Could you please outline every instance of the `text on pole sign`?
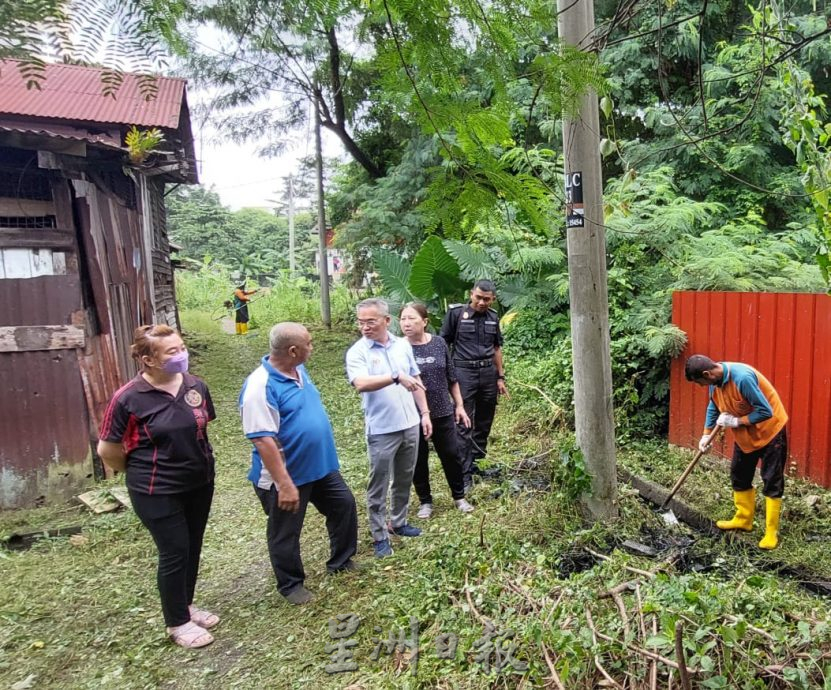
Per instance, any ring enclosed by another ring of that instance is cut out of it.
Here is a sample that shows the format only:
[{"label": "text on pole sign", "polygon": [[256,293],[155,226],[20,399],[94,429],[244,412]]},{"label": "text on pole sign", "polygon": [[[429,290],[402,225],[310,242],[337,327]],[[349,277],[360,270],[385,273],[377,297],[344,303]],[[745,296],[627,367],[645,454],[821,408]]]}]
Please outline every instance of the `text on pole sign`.
[{"label": "text on pole sign", "polygon": [[583,198],[582,175],[581,171],[565,173],[566,220],[566,228],[584,227],[584,207]]}]

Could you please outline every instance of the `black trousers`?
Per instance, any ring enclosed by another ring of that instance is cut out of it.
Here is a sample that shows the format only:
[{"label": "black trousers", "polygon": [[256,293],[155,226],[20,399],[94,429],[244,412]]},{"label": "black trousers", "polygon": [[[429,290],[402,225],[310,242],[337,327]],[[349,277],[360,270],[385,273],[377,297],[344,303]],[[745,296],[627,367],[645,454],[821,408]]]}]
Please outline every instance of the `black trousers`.
[{"label": "black trousers", "polygon": [[326,517],[326,525],[330,542],[330,557],[326,564],[329,572],[336,572],[342,569],[357,550],[357,514],[355,498],[339,472],[335,471],[316,481],[297,487],[300,497],[300,506],[296,514],[278,508],[278,493],[274,485],[268,490],[255,486],[255,491],[267,516],[267,542],[270,560],[281,594],[287,595],[305,582],[305,574],[300,553],[300,537],[308,504],[312,503],[319,512]]},{"label": "black trousers", "polygon": [[770,498],[782,498],[784,491],[784,472],[788,454],[788,449],[786,429],[784,428],[764,447],[750,453],[744,453],[735,443],[731,464],[731,483],[734,491],[744,491],[750,489],[757,464],[761,461],[761,474],[763,482],[763,495]]},{"label": "black trousers", "polygon": [[204,533],[212,501],[214,487],[212,483],[185,493],[150,495],[128,490],[134,511],[154,539],[159,553],[157,580],[165,623],[170,627],[181,625],[190,621],[189,606],[193,601]]},{"label": "black trousers", "polygon": [[[464,488],[462,462],[462,448],[457,427],[455,421],[455,416],[453,414],[431,419],[433,428],[432,441],[441,463],[453,499],[460,499],[464,497]],[[413,477],[413,484],[421,504],[432,503],[432,498],[429,475],[429,443],[420,430],[417,460]]]},{"label": "black trousers", "polygon": [[497,372],[495,365],[479,368],[465,368],[461,362],[456,362],[456,371],[466,412],[471,419],[472,425],[470,430],[460,427],[463,444],[463,474],[468,478],[474,470],[476,460],[485,457],[489,435],[495,414],[498,399]]}]

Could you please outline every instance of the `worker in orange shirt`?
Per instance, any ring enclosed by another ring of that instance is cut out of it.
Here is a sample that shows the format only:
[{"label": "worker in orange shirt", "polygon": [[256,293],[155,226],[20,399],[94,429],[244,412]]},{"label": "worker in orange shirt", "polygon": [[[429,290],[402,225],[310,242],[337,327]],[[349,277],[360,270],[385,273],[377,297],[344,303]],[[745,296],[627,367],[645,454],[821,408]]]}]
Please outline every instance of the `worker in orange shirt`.
[{"label": "worker in orange shirt", "polygon": [[685,366],[686,379],[700,385],[709,387],[709,402],[706,413],[705,428],[698,447],[702,451],[709,447],[715,426],[732,428],[735,441],[731,465],[731,478],[736,512],[732,520],[721,520],[716,523],[720,529],[752,531],[755,509],[755,493],[752,482],[757,464],[760,460],[766,511],[766,525],[765,534],[759,545],[763,550],[777,547],[782,497],[784,490],[784,472],[788,454],[786,427],[788,416],[777,392],[765,376],[749,365],[737,362],[716,362],[704,355],[696,354],[687,359]]},{"label": "worker in orange shirt", "polygon": [[250,290],[245,290],[246,282],[244,279],[238,286],[234,293],[233,307],[235,311],[236,334],[246,334],[248,330],[249,315],[248,308],[249,296],[256,293],[258,289]]}]

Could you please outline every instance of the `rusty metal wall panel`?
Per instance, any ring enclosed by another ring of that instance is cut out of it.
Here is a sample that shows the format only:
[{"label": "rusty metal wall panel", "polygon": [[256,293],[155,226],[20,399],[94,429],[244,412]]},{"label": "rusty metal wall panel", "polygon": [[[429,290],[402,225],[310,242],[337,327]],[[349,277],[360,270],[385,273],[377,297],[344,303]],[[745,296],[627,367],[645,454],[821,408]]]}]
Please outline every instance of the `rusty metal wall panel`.
[{"label": "rusty metal wall panel", "polygon": [[18,71],[18,61],[0,61],[0,113],[77,121],[145,126],[154,126],[176,129],[179,125],[186,80],[160,76],[156,81],[158,91],[154,99],[147,100],[141,92],[138,75],[124,74],[123,82],[114,98],[102,94],[101,69],[65,64],[46,64],[46,78],[39,89],[29,89]]},{"label": "rusty metal wall panel", "polygon": [[[119,360],[119,352],[112,337],[108,334],[102,334],[93,338],[84,352],[78,352],[78,359],[89,416],[91,436],[97,438],[98,432],[106,407],[113,392],[136,373],[135,365],[132,361],[127,364]],[[121,367],[128,366],[126,370]],[[124,370],[124,374],[118,373]]]},{"label": "rusty metal wall panel", "polygon": [[[823,294],[773,293],[677,292],[673,295],[673,323],[687,333],[689,341],[684,351],[672,364],[670,380],[670,443],[691,448],[695,447],[702,431],[707,401],[707,390],[686,381],[683,372],[685,360],[690,354],[701,353],[722,361],[742,361],[755,367],[769,379],[777,390],[790,417],[788,428],[791,461],[800,475],[831,489],[831,358],[828,353],[831,336],[831,297]],[[732,448],[732,435],[729,431],[715,450],[727,458]]]},{"label": "rusty metal wall panel", "polygon": [[19,326],[72,324],[77,325],[77,316],[82,308],[81,303],[80,280],[78,275],[45,276],[25,279],[8,279],[0,281],[0,326]]},{"label": "rusty metal wall panel", "polygon": [[[67,350],[0,353],[0,380],[3,384],[0,405],[0,509],[35,503],[43,496],[73,488],[89,471],[90,437],[83,392],[75,351]],[[60,275],[17,280],[0,280],[0,326],[77,324],[82,315],[80,282],[78,275]]]}]

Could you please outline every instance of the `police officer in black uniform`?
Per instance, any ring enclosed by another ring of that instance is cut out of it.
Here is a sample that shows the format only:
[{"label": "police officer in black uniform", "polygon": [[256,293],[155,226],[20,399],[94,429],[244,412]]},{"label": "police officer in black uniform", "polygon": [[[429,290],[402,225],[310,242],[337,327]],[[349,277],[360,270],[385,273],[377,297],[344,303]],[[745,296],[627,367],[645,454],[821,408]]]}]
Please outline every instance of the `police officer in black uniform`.
[{"label": "police officer in black uniform", "polygon": [[478,280],[472,289],[469,303],[465,305],[452,305],[446,315],[439,334],[451,348],[466,412],[472,421],[471,430],[461,429],[464,440],[463,467],[466,490],[470,487],[473,474],[489,476],[499,471],[481,471],[475,461],[485,457],[488,439],[496,408],[498,395],[507,395],[501,346],[503,342],[496,311],[490,308],[495,299],[495,286],[491,280]]}]

